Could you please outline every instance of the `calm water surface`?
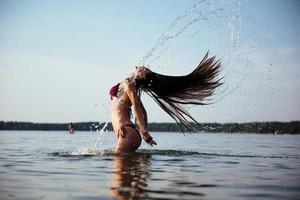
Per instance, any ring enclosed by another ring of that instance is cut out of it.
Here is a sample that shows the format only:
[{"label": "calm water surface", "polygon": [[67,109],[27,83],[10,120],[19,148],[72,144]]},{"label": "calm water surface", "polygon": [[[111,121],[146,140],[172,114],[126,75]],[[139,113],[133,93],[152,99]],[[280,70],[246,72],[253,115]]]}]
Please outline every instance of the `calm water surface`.
[{"label": "calm water surface", "polygon": [[101,135],[94,132],[76,132],[73,136],[63,132],[23,131],[0,131],[0,199],[85,199],[89,200],[104,199],[231,199],[300,199],[300,135],[275,135],[233,134],[198,134],[184,135],[177,133],[152,133],[158,144],[154,149],[144,144],[137,153],[124,155],[114,155],[113,150],[116,140],[112,133],[108,132]]}]

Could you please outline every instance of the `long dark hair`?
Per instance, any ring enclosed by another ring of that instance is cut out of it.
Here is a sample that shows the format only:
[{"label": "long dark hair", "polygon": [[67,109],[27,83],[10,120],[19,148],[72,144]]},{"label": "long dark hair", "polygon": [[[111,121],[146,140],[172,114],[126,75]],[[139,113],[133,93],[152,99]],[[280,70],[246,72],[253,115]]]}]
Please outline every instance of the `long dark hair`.
[{"label": "long dark hair", "polygon": [[181,105],[187,104],[202,105],[210,104],[209,101],[215,89],[221,85],[222,85],[221,78],[217,78],[220,72],[221,64],[219,60],[215,62],[215,57],[208,58],[208,51],[203,59],[193,72],[184,76],[169,76],[160,74],[153,72],[147,73],[144,79],[136,80],[136,85],[138,89],[142,90],[152,97],[158,105],[174,119],[182,132],[186,131],[191,132],[198,129],[200,125],[198,123]]}]

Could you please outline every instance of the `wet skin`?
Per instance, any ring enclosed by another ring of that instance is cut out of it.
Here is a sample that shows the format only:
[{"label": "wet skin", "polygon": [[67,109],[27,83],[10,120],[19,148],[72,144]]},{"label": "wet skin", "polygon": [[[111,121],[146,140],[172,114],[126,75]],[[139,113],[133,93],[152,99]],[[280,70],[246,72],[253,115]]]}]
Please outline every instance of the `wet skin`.
[{"label": "wet skin", "polygon": [[[140,146],[141,142],[141,136],[146,141],[150,136],[149,132],[146,129],[147,123],[146,125],[144,119],[147,115],[143,108],[142,102],[140,100],[137,95],[136,88],[134,80],[136,78],[143,78],[148,71],[145,70],[145,68],[137,68],[135,72],[135,76],[128,77],[124,81],[120,83],[118,93],[118,97],[113,97],[112,102],[112,111],[111,113],[112,125],[118,139],[117,146],[116,144],[115,152],[120,153],[133,152]],[[123,125],[134,124],[131,121],[131,109],[133,109],[136,120],[138,126],[138,130],[132,127],[127,126],[122,129]],[[156,145],[156,143],[153,139],[147,142],[151,145]]]}]

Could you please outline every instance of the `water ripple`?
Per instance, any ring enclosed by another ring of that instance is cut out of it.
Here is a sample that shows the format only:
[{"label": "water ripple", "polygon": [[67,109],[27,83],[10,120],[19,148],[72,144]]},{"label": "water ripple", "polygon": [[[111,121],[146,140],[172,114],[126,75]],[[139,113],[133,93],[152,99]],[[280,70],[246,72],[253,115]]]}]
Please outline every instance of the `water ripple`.
[{"label": "water ripple", "polygon": [[[116,154],[113,150],[109,150],[89,149],[80,149],[82,150],[70,151],[58,151],[50,153],[49,155],[61,157],[81,157],[100,156],[107,157],[111,156],[142,155],[140,154],[146,155],[167,156],[171,157],[190,156],[190,155],[206,157],[224,157],[251,158],[271,158],[269,159],[276,158],[285,158],[283,159],[290,158],[299,159],[299,155],[268,155],[246,154],[235,154],[221,153],[201,152],[181,150],[155,150],[141,149],[133,153]],[[166,160],[168,161],[173,162],[181,161],[185,161],[182,159],[176,159],[170,158]],[[229,164],[238,164],[238,162],[233,162]],[[158,160],[162,161],[161,159]]]}]

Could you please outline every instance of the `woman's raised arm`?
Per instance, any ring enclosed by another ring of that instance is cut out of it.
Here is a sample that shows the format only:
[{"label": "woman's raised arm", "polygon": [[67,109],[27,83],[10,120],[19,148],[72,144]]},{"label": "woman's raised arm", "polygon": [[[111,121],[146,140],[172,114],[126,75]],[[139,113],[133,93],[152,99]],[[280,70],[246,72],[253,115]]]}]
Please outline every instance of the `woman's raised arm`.
[{"label": "woman's raised arm", "polygon": [[154,141],[153,140],[149,133],[147,129],[147,122],[146,117],[147,119],[146,113],[143,107],[143,105],[139,98],[138,98],[135,84],[130,82],[126,80],[124,86],[125,84],[125,90],[128,95],[133,107],[134,112],[136,119],[137,124],[139,128],[141,134],[143,138],[146,142],[152,146],[153,144],[156,145],[156,142]]}]

